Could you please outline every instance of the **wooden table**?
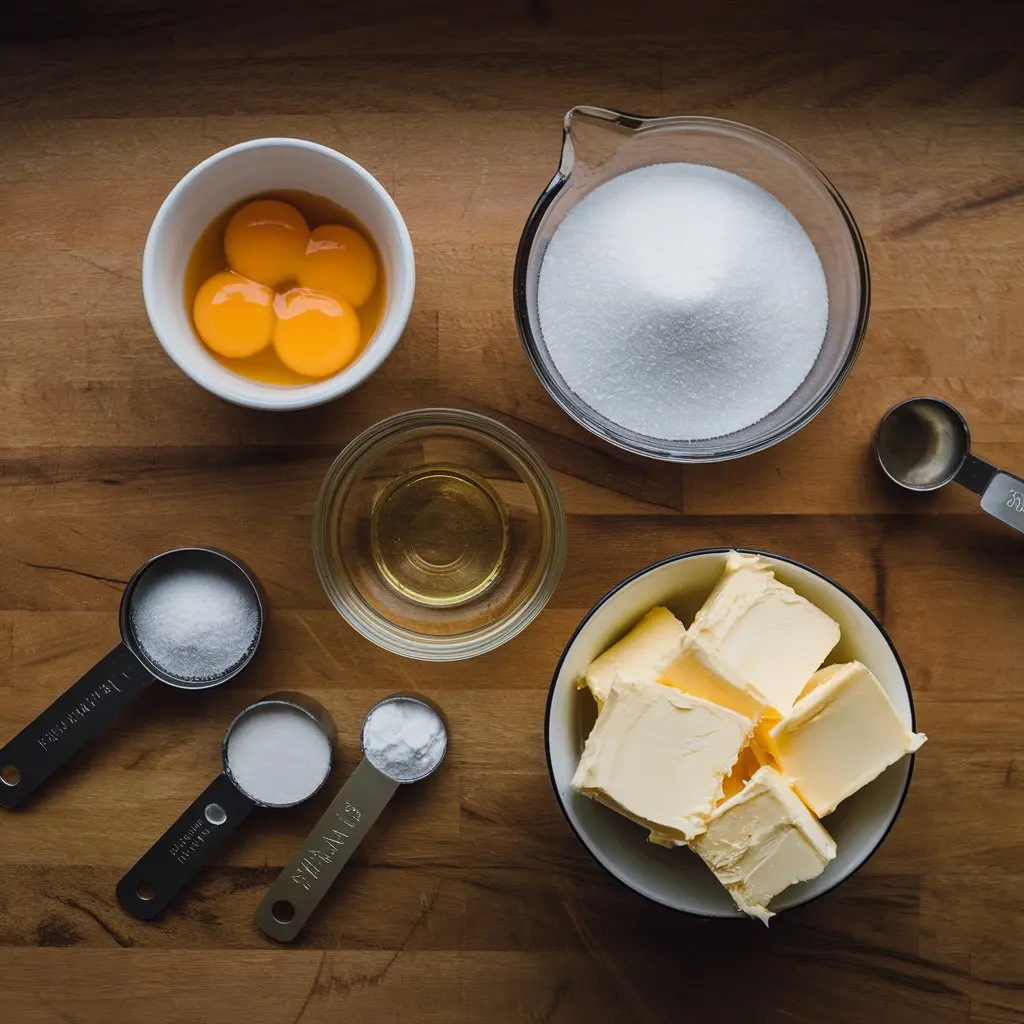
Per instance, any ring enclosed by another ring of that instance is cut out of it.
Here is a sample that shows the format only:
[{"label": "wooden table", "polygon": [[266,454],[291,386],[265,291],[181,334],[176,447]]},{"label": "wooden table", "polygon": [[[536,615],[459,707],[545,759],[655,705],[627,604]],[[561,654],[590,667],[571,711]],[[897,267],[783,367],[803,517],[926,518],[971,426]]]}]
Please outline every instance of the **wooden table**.
[{"label": "wooden table", "polygon": [[[13,34],[0,53],[0,735],[10,736],[115,642],[120,585],[147,555],[183,543],[217,544],[246,557],[266,584],[273,611],[264,651],[233,685],[197,695],[154,691],[26,810],[0,815],[0,1019],[6,1024],[418,1022],[1009,1022],[1024,1018],[1024,768],[1021,761],[1024,552],[1020,537],[984,516],[966,491],[906,501],[881,483],[868,446],[880,414],[905,395],[938,393],[964,410],[980,455],[1024,472],[1024,98],[1019,29],[953,3],[849,5],[816,26],[800,3],[546,4],[467,5],[460,15],[393,4],[217,4],[106,0],[3,15]],[[853,589],[885,621],[912,678],[920,725],[928,734],[901,819],[878,856],[840,891],[771,924],[700,923],[644,903],[600,871],[570,835],[548,790],[541,733],[545,695],[559,650],[586,609],[623,576],[670,553],[705,545],[759,546],[807,561]],[[558,162],[561,113],[580,101],[646,113],[699,112],[739,119],[781,136],[817,161],[849,200],[866,238],[873,269],[873,314],[862,356],[840,395],[810,427],[778,448],[736,463],[682,469],[621,455],[568,422],[529,372],[510,312],[512,256],[527,210]],[[284,416],[263,415],[221,403],[183,377],[164,356],[148,326],[140,290],[140,253],[155,209],[184,171],[226,144],[277,133],[312,138],[350,154],[382,180],[406,216],[416,247],[419,286],[407,335],[387,367],[355,394],[321,409]],[[505,650],[443,668],[389,657],[355,635],[329,607],[313,569],[308,542],[314,494],[333,455],[360,430],[390,413],[441,402],[491,413],[520,431],[554,469],[569,512],[570,557],[562,585],[537,623]],[[159,924],[129,920],[114,902],[114,883],[215,771],[225,722],[248,701],[286,685],[324,701],[340,721],[339,781],[355,764],[358,721],[372,700],[402,686],[422,689],[445,705],[454,731],[450,763],[382,822],[296,948],[273,949],[251,925],[254,906],[326,801],[256,820]]]}]

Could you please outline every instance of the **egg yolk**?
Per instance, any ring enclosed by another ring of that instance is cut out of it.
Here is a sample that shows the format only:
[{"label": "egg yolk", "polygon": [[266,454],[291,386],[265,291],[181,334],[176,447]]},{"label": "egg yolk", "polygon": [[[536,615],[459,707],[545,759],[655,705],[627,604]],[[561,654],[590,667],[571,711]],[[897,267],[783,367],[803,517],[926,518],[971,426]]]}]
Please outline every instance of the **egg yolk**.
[{"label": "egg yolk", "polygon": [[357,313],[351,304],[342,297],[308,288],[300,287],[276,296],[274,304],[277,318],[273,331],[273,345],[280,359],[291,370],[308,377],[324,377],[339,371],[353,360],[359,348],[360,327]]},{"label": "egg yolk", "polygon": [[215,274],[203,284],[197,292],[193,307],[193,319],[200,338],[214,351],[223,356],[234,358],[245,358],[258,352],[270,345],[275,320],[274,305],[274,292],[270,288],[229,271]]},{"label": "egg yolk", "polygon": [[324,225],[311,231],[304,258],[298,266],[297,280],[301,286],[338,294],[357,308],[365,304],[376,285],[378,274],[377,262],[373,250],[365,238],[352,228],[341,225]]},{"label": "egg yolk", "polygon": [[310,234],[307,224],[299,211],[289,204],[276,200],[257,200],[242,207],[232,216],[225,231],[224,240],[225,252],[230,269],[245,277],[271,287],[295,280],[299,264],[305,253]]}]

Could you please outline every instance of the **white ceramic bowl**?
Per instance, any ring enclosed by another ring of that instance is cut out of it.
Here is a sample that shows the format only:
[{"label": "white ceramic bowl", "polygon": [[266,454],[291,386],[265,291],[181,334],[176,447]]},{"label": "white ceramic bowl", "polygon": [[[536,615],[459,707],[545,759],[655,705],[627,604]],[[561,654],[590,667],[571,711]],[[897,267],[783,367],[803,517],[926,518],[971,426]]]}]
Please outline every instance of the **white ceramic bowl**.
[{"label": "white ceramic bowl", "polygon": [[[352,390],[368,378],[386,359],[404,331],[411,308],[415,284],[415,264],[410,236],[398,208],[380,183],[355,161],[325,146],[299,139],[265,138],[242,143],[218,152],[192,169],[172,190],[157,213],[148,236],[143,259],[143,293],[150,322],[163,348],[183,372],[210,392],[239,405],[268,410],[291,410],[322,404]],[[284,189],[305,191],[327,198],[354,214],[372,235],[386,268],[387,298],[383,319],[374,337],[351,365],[327,380],[293,386],[269,385],[238,375],[217,362],[196,338],[184,297],[185,269],[196,241],[213,220],[231,206],[253,195]]]},{"label": "white ceramic bowl", "polygon": [[[666,849],[647,843],[644,829],[572,789],[571,780],[595,713],[590,694],[576,689],[576,680],[589,662],[624,634],[649,608],[663,603],[688,625],[725,568],[726,549],[691,551],[646,568],[617,586],[588,613],[565,649],[551,686],[546,713],[546,745],[549,769],[556,796],[570,826],[593,857],[616,878],[641,895],[668,907],[703,917],[743,918],[728,894],[694,853],[684,849]],[[837,856],[817,879],[790,887],[773,900],[769,909],[778,912],[804,904],[837,886],[855,872],[880,847],[898,814],[910,784],[913,756],[899,760],[872,783],[843,802],[823,823],[837,842]],[[914,712],[908,680],[896,651],[879,623],[855,597],[827,577],[797,562],[759,551],[771,564],[778,578],[833,617],[841,626],[842,639],[828,661],[860,660],[875,674],[909,727],[914,728]]]}]

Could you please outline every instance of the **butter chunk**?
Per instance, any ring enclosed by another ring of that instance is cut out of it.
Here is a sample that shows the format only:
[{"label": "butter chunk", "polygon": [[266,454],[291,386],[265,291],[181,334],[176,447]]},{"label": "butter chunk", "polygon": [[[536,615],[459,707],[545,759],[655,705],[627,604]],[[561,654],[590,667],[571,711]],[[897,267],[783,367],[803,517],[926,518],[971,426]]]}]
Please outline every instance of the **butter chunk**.
[{"label": "butter chunk", "polygon": [[682,623],[665,607],[657,606],[646,613],[640,621],[620,640],[591,663],[579,681],[579,687],[587,686],[599,704],[605,702],[615,683],[653,682],[665,664],[679,653],[686,631]]},{"label": "butter chunk", "polygon": [[695,619],[687,638],[699,643],[727,664],[761,694],[782,717],[790,710],[813,674],[839,640],[841,631],[835,621],[788,586],[776,580],[768,562],[758,556],[730,552],[723,575]]},{"label": "butter chunk", "polygon": [[685,640],[679,655],[670,661],[659,675],[659,681],[676,687],[686,693],[723,706],[747,717],[759,718],[771,702],[752,683],[744,679],[712,650],[708,649],[699,638],[688,636]]},{"label": "butter chunk", "polygon": [[924,734],[910,732],[876,677],[860,662],[825,667],[812,678],[807,691],[788,714],[770,730],[771,751],[801,797],[819,818],[829,814],[843,800],[865,786],[904,755],[918,749],[926,740]]},{"label": "butter chunk", "polygon": [[781,773],[766,765],[758,770],[739,793],[719,806],[712,816],[706,831],[690,843],[690,847],[703,859],[743,912],[767,923],[774,914],[766,908],[771,900],[789,886],[818,876],[836,855],[836,843],[793,791]]},{"label": "butter chunk", "polygon": [[728,799],[740,792],[746,784],[760,768],[766,765],[774,766],[774,761],[764,745],[759,740],[760,722],[752,736],[748,745],[742,751],[731,773],[723,783],[723,798]]},{"label": "butter chunk", "polygon": [[572,782],[574,788],[650,829],[655,842],[681,844],[702,832],[712,811],[722,797],[723,783],[750,737],[754,724],[751,718],[656,682],[619,683],[613,688],[589,736]]}]

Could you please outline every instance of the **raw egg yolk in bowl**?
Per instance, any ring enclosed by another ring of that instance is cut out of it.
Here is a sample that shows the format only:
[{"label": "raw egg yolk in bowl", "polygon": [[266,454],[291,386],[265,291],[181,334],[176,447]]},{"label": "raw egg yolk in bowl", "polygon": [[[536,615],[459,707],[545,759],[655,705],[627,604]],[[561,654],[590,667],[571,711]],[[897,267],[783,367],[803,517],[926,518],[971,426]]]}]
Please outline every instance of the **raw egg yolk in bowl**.
[{"label": "raw egg yolk in bowl", "polygon": [[192,306],[193,323],[200,339],[215,355],[241,361],[271,348],[285,368],[305,378],[320,379],[338,372],[354,361],[360,350],[362,331],[358,309],[368,303],[381,275],[373,246],[359,231],[345,224],[323,224],[311,230],[297,207],[277,199],[258,199],[245,204],[232,214],[223,233],[223,250],[228,268],[213,274],[198,288]]}]

